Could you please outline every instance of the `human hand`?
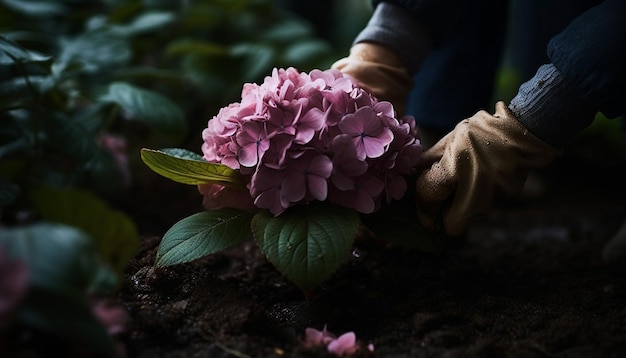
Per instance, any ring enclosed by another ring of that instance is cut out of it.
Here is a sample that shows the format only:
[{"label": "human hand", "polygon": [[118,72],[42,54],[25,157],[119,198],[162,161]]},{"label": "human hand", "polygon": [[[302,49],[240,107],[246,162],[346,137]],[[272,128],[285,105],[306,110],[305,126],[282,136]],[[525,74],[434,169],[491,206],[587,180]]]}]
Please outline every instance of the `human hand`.
[{"label": "human hand", "polygon": [[341,59],[334,63],[331,67],[338,69],[343,73],[351,76],[360,86],[379,99],[391,102],[396,110],[398,116],[405,115],[406,98],[412,87],[412,80],[407,70],[398,56],[386,47],[373,43],[363,43],[356,44],[351,48],[349,56]]},{"label": "human hand", "polygon": [[483,110],[459,123],[453,130],[422,155],[420,169],[424,169],[416,181],[416,201],[418,218],[424,227],[436,229],[439,224],[449,236],[458,236],[466,230],[469,220],[477,215],[487,213],[491,208],[495,197],[499,195],[512,195],[520,192],[530,169],[547,166],[561,152],[534,136],[519,122],[503,102],[497,102],[494,116]]}]

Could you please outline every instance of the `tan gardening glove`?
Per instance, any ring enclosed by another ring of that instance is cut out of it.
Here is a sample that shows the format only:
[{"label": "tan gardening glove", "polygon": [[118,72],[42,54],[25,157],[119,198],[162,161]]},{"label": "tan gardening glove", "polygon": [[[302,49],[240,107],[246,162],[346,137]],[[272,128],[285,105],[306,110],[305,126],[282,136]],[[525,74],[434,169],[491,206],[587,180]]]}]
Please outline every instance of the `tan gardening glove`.
[{"label": "tan gardening glove", "polygon": [[449,133],[423,155],[420,168],[425,168],[416,181],[418,217],[423,226],[433,229],[444,229],[449,236],[456,236],[464,232],[471,218],[488,211],[497,195],[512,195],[520,192],[528,173],[529,169],[547,166],[560,151],[537,138],[521,125],[503,102],[497,102],[494,116],[484,111],[480,111],[470,118],[462,121]]},{"label": "tan gardening glove", "polygon": [[349,75],[362,87],[380,100],[388,101],[392,103],[398,116],[404,115],[406,106],[406,98],[413,85],[412,80],[407,70],[398,56],[391,50],[383,46],[373,43],[364,42],[355,44],[351,49],[349,56],[341,59],[334,63],[331,67],[338,69],[343,73]]}]

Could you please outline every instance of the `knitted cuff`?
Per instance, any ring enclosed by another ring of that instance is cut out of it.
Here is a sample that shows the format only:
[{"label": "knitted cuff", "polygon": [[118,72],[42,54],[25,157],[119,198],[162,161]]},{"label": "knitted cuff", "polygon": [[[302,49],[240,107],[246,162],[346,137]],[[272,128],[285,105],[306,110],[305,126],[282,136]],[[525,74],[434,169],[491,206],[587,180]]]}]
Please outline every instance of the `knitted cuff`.
[{"label": "knitted cuff", "polygon": [[576,89],[565,79],[554,65],[548,64],[540,67],[532,79],[520,86],[518,94],[510,101],[509,108],[521,124],[537,137],[555,147],[561,147],[569,141],[593,121],[597,110],[578,95]]}]

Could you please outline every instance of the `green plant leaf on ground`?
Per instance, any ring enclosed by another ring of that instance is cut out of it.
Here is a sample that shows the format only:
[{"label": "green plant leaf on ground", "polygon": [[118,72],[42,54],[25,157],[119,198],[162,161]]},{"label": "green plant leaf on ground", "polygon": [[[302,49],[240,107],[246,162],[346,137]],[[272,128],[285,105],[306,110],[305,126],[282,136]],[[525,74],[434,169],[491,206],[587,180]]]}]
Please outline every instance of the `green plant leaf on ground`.
[{"label": "green plant leaf on ground", "polygon": [[136,87],[130,84],[123,82],[114,82],[109,85],[107,93],[100,97],[99,101],[105,103],[113,103],[119,105],[129,116],[129,118],[143,121],[153,128],[159,133],[175,141],[181,141],[186,133],[187,129],[187,125],[182,110],[170,99],[156,92]]},{"label": "green plant leaf on ground", "polygon": [[308,290],[314,289],[336,271],[350,253],[359,225],[359,218],[356,211],[325,202],[294,206],[288,209],[276,218],[268,211],[262,211],[256,214],[252,221],[252,230],[255,238],[261,250],[276,268],[289,279],[301,288]]},{"label": "green plant leaf on ground", "polygon": [[216,163],[209,163],[197,154],[183,149],[175,148],[156,150],[141,148],[141,157],[143,162],[155,172],[169,179],[183,184],[194,185],[212,183],[236,188],[245,189],[246,185],[243,176],[237,171],[225,165]]},{"label": "green plant leaf on ground", "polygon": [[73,226],[80,229],[91,237],[102,258],[114,268],[117,273],[121,272],[135,253],[139,243],[139,236],[134,222],[124,213],[111,208],[90,192],[78,189],[63,189],[44,187],[33,189],[31,194],[35,205],[42,217],[46,220]]},{"label": "green plant leaf on ground", "polygon": [[250,238],[250,224],[252,217],[250,213],[238,209],[225,208],[206,212],[196,213],[174,224],[164,235],[157,251],[156,266],[167,266],[189,262],[238,244]]}]

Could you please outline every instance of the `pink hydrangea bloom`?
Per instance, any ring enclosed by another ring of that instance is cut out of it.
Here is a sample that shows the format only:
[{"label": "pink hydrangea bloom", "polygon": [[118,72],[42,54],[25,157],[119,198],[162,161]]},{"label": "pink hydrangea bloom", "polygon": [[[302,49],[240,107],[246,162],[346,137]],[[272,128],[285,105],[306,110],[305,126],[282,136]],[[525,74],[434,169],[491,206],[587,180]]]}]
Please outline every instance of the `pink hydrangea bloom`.
[{"label": "pink hydrangea bloom", "polygon": [[[414,167],[423,152],[412,117],[396,119],[392,103],[380,101],[355,84],[349,77],[334,69],[300,72],[294,68],[275,69],[261,84],[244,84],[240,103],[233,103],[222,109],[209,122],[202,134],[203,141],[202,150],[204,158],[210,162],[224,164],[249,176],[248,195],[257,208],[268,209],[276,216],[291,206],[312,201],[327,201],[366,213],[375,212],[383,203],[403,197],[407,188],[405,177],[414,173]],[[210,191],[203,189],[214,204],[220,193],[231,195],[228,191]],[[218,205],[227,205],[227,198]]]}]

